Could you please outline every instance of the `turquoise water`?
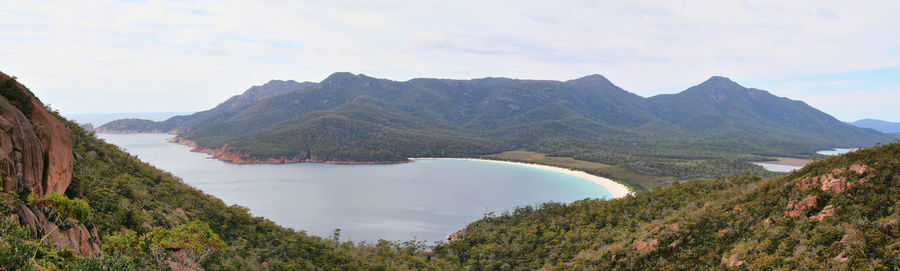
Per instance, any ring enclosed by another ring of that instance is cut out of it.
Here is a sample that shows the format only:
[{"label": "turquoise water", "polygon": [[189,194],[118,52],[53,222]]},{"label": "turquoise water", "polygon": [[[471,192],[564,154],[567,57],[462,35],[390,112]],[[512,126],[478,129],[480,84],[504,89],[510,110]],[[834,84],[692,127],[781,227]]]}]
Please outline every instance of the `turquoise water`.
[{"label": "turquoise water", "polygon": [[800,167],[788,165],[772,164],[768,163],[754,162],[754,164],[759,165],[763,167],[767,170],[775,172],[788,172],[802,168],[803,167]]},{"label": "turquoise water", "polygon": [[266,217],[281,225],[327,237],[337,228],[341,229],[342,239],[373,242],[379,239],[436,241],[478,219],[488,212],[502,213],[517,206],[532,205],[550,201],[569,202],[586,198],[608,198],[611,194],[601,187],[584,179],[556,172],[522,166],[488,162],[453,160],[421,160],[413,163],[378,165],[343,165],[308,163],[268,165],[236,165],[206,158],[206,154],[190,152],[187,146],[165,142],[172,135],[152,134],[99,134],[105,141],[118,145],[143,160],[182,178],[184,182],[207,193],[220,198],[228,204],[236,204],[248,207],[254,215]]},{"label": "turquoise water", "polygon": [[846,148],[836,148],[832,150],[825,150],[817,151],[818,154],[830,156],[842,154],[850,152],[855,150],[856,149]]}]

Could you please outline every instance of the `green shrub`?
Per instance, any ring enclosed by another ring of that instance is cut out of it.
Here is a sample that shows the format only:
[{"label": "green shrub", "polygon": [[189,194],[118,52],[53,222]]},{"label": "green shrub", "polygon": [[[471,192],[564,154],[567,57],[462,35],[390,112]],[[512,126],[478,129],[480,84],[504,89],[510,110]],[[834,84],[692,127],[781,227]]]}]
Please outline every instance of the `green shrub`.
[{"label": "green shrub", "polygon": [[17,86],[17,82],[15,76],[0,82],[0,94],[7,99],[10,103],[16,107],[27,117],[31,118],[32,108],[31,99],[22,89]]},{"label": "green shrub", "polygon": [[110,254],[130,257],[148,262],[153,259],[159,267],[164,266],[165,259],[172,260],[173,254],[180,251],[190,260],[199,263],[214,254],[223,252],[226,245],[210,228],[208,224],[200,221],[195,221],[191,223],[176,226],[171,229],[167,229],[160,227],[153,228],[150,232],[140,235],[127,229],[124,233],[117,233],[108,237],[103,245],[103,250]]},{"label": "green shrub", "polygon": [[42,197],[39,198],[33,194],[29,196],[28,201],[33,204],[45,205],[54,209],[59,215],[59,221],[63,221],[68,218],[74,218],[80,221],[85,221],[91,213],[91,208],[85,200],[81,199],[71,199],[61,193],[51,192]]},{"label": "green shrub", "polygon": [[0,241],[3,247],[0,247],[0,264],[8,270],[19,270],[31,268],[32,260],[38,249],[38,244],[30,238],[28,229],[4,218],[0,220]]}]

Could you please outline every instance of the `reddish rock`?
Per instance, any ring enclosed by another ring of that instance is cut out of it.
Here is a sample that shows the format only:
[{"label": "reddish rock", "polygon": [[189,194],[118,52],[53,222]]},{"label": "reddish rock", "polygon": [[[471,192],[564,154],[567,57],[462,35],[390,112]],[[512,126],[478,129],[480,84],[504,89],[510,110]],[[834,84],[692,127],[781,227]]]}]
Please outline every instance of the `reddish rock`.
[{"label": "reddish rock", "polygon": [[796,184],[797,187],[805,189],[819,186],[818,179],[818,177],[806,177]]},{"label": "reddish rock", "polygon": [[850,170],[853,171],[857,172],[859,174],[863,174],[868,171],[868,167],[862,164],[863,163],[859,163],[857,164],[851,165]]},{"label": "reddish rock", "polygon": [[646,241],[640,240],[635,240],[633,243],[634,248],[638,251],[651,251],[655,250],[657,245],[658,245],[658,240],[653,238],[651,238]]},{"label": "reddish rock", "polygon": [[44,214],[49,208],[18,206],[15,210],[20,218],[18,222],[29,227],[31,238],[44,238],[56,244],[70,248],[83,257],[89,257],[97,254],[100,250],[100,244],[96,242],[99,238],[95,229],[89,229],[75,220],[71,219],[65,222],[65,229],[61,229]]},{"label": "reddish rock", "polygon": [[[29,192],[42,195],[50,192],[56,192],[63,193],[71,180],[73,157],[72,152],[73,134],[64,125],[45,109],[42,103],[24,86],[17,84],[18,89],[30,97],[31,113],[27,116],[4,97],[0,97],[0,128],[2,136],[0,140],[0,167],[5,173],[3,177],[3,191]],[[10,77],[0,72],[0,80],[6,80]]]},{"label": "reddish rock", "polygon": [[899,224],[900,226],[900,219],[896,218],[891,218],[893,219],[889,219],[885,224],[886,227],[891,227],[889,228],[897,227]]},{"label": "reddish rock", "polygon": [[810,218],[811,220],[820,221],[824,220],[824,218],[829,217],[833,215],[835,211],[832,205],[827,205],[818,214],[811,217]]},{"label": "reddish rock", "polygon": [[731,268],[735,267],[740,266],[745,262],[737,259],[737,254],[732,254],[728,257],[722,257],[721,260],[722,263]]},{"label": "reddish rock", "polygon": [[[64,193],[72,180],[74,159],[72,149],[74,134],[51,113],[45,109],[44,105],[26,88],[20,84],[16,84],[17,89],[27,97],[29,112],[23,112],[5,97],[0,96],[0,169],[3,173],[1,177],[3,181],[2,190],[15,192],[19,195],[26,196],[32,194],[43,196],[50,192]],[[15,200],[3,193],[0,208],[5,208],[15,213],[8,218],[28,227],[33,238],[42,238],[46,235],[50,242],[73,249],[81,256],[91,256],[99,252],[99,244],[91,240],[99,240],[95,231],[88,230],[85,226],[77,222],[69,222],[64,231],[46,217],[51,211],[43,206],[16,205]],[[0,80],[6,80],[10,77],[0,72]]]},{"label": "reddish rock", "polygon": [[[808,188],[817,187],[826,192],[837,194],[841,193],[854,183],[848,182],[847,177],[837,177],[835,176],[848,171],[844,169],[833,169],[830,173],[814,177],[807,177],[796,183],[796,186],[800,188]],[[860,163],[849,166],[849,171],[855,172],[859,174],[864,174],[870,169],[861,163]],[[863,183],[868,180],[865,178],[860,178],[857,183]]]},{"label": "reddish rock", "polygon": [[677,240],[673,242],[668,245],[668,247],[676,247],[682,242],[679,240]]},{"label": "reddish rock", "polygon": [[53,237],[58,239],[57,243],[63,244],[79,253],[80,255],[89,257],[97,254],[100,250],[100,244],[91,241],[91,238],[97,236],[96,230],[89,230],[83,225],[74,220],[70,220],[67,224],[67,229],[63,230],[58,230],[59,234]]},{"label": "reddish rock", "polygon": [[821,177],[821,189],[826,192],[829,192],[834,194],[838,194],[844,191],[848,186],[847,178],[843,177],[837,178],[830,174],[828,174]]},{"label": "reddish rock", "polygon": [[197,263],[192,260],[187,256],[185,252],[180,250],[172,254],[172,258],[164,261],[167,266],[173,271],[203,271],[204,269]]},{"label": "reddish rock", "polygon": [[[42,108],[34,108],[32,120],[35,126],[40,128],[37,135],[41,140],[43,147],[43,156],[46,160],[42,193],[45,194],[51,192],[64,193],[70,182],[73,175],[73,166],[74,158],[72,150],[74,139],[73,133],[67,128],[54,116]],[[33,104],[37,105],[40,103],[37,99],[33,99]]]},{"label": "reddish rock", "polygon": [[850,259],[844,256],[845,252],[842,251],[840,254],[833,258],[835,261],[842,262],[846,262]]},{"label": "reddish rock", "polygon": [[845,247],[851,246],[850,245],[853,240],[850,233],[846,233],[848,234],[843,235],[840,241],[841,244]]},{"label": "reddish rock", "polygon": [[718,234],[721,238],[722,237],[734,231],[730,228],[726,228],[719,231],[718,230]]},{"label": "reddish rock", "polygon": [[814,195],[810,195],[800,200],[792,203],[788,203],[787,209],[785,214],[790,217],[795,217],[805,213],[808,209],[815,206],[819,197]]}]

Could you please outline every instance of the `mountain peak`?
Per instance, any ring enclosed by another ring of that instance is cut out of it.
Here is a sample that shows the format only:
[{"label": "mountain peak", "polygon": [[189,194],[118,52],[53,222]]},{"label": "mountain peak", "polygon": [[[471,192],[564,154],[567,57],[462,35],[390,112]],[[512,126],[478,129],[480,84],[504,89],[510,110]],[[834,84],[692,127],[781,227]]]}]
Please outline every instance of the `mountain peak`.
[{"label": "mountain peak", "polygon": [[294,80],[283,80],[273,79],[263,84],[263,86],[270,85],[284,84],[288,83],[289,84],[294,83],[292,84],[297,84],[298,82]]},{"label": "mountain peak", "polygon": [[580,82],[578,81],[585,82],[598,82],[611,83],[607,78],[602,75],[598,74],[591,74],[593,75],[588,75],[583,77],[571,80],[568,81],[571,82]]},{"label": "mountain peak", "polygon": [[737,83],[726,77],[720,76],[712,76],[707,80],[700,84],[701,85],[708,85],[716,87],[735,87],[735,86],[743,88],[742,86],[741,86]]},{"label": "mountain peak", "polygon": [[586,76],[580,78],[567,81],[565,82],[567,83],[582,86],[597,86],[605,88],[619,88],[610,81],[605,77],[599,74],[594,74]]},{"label": "mountain peak", "polygon": [[745,93],[749,91],[750,89],[744,87],[726,77],[720,76],[712,76],[707,80],[682,92],[685,94],[701,94],[705,95],[710,94],[714,94],[718,96]]},{"label": "mountain peak", "polygon": [[363,74],[355,74],[348,72],[335,72],[322,81],[321,84],[325,85],[336,84],[343,84],[355,82],[361,82],[361,80],[374,79],[374,78],[367,76]]}]

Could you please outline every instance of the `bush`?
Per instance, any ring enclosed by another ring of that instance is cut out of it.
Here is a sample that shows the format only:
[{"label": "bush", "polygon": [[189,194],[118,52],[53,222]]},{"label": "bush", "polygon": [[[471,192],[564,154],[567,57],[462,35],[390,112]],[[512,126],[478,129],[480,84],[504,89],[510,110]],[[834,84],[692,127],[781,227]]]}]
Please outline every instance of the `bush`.
[{"label": "bush", "polygon": [[85,200],[81,199],[71,199],[61,193],[51,192],[42,197],[39,198],[33,194],[29,196],[28,201],[33,204],[38,204],[47,206],[53,208],[59,215],[58,221],[63,221],[68,218],[74,218],[80,221],[84,221],[91,215],[91,208]]},{"label": "bush", "polygon": [[15,76],[0,82],[0,94],[4,97],[13,105],[17,108],[27,117],[31,118],[32,108],[31,99],[22,89],[18,87],[17,82]]},{"label": "bush", "polygon": [[192,223],[176,226],[171,229],[159,227],[153,228],[150,232],[140,235],[127,229],[124,233],[117,233],[107,238],[103,246],[104,251],[112,254],[130,257],[148,262],[153,259],[159,267],[164,267],[166,260],[176,260],[174,254],[182,251],[187,259],[196,263],[200,263],[210,255],[222,252],[226,245],[210,228],[207,224],[200,221],[196,221]]}]

